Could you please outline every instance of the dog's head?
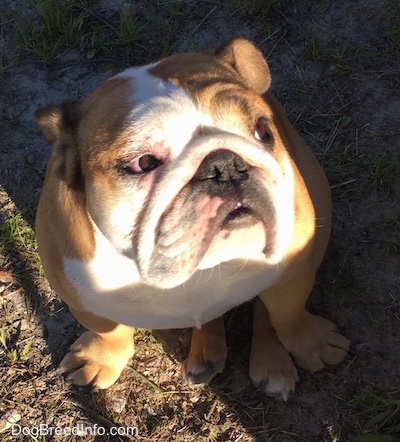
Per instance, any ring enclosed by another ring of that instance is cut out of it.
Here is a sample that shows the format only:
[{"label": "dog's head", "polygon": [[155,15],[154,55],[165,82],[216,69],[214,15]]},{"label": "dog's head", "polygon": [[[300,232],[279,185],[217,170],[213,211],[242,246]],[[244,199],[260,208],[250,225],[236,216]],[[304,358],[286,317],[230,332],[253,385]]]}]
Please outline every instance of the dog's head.
[{"label": "dog's head", "polygon": [[71,191],[84,193],[87,212],[102,233],[118,251],[134,260],[144,283],[162,288],[169,288],[185,283],[197,269],[209,268],[233,259],[262,259],[272,264],[279,263],[284,255],[293,227],[293,179],[289,156],[267,91],[270,85],[269,69],[260,51],[248,40],[238,38],[215,50],[194,54],[177,54],[147,66],[129,69],[103,83],[82,103],[70,103],[37,111],[37,120],[47,140],[54,147],[50,173],[55,173]]}]

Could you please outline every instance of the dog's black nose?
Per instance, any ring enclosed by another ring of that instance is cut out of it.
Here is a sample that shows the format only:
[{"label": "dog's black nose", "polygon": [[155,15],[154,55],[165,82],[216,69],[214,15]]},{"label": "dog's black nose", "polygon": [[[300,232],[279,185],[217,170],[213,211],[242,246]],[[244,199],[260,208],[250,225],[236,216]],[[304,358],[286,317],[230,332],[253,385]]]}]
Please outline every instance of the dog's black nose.
[{"label": "dog's black nose", "polygon": [[224,150],[211,153],[204,159],[196,173],[194,178],[201,181],[210,180],[216,183],[221,184],[227,183],[236,184],[248,178],[248,171],[250,166],[238,155],[230,151]]}]

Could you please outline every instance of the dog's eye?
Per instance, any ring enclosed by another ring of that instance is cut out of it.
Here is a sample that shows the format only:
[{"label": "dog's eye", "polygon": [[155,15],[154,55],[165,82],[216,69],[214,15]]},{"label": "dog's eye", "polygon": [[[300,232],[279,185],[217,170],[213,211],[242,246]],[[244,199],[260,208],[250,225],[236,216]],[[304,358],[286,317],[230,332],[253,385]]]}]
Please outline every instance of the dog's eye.
[{"label": "dog's eye", "polygon": [[272,140],[272,134],[269,127],[267,119],[264,117],[259,117],[257,121],[255,127],[255,134],[254,134],[256,139],[263,142],[264,143],[270,143]]},{"label": "dog's eye", "polygon": [[128,166],[126,168],[129,173],[136,174],[141,174],[149,172],[154,169],[158,167],[161,163],[161,161],[151,155],[143,155],[143,156],[139,158],[134,161]]}]

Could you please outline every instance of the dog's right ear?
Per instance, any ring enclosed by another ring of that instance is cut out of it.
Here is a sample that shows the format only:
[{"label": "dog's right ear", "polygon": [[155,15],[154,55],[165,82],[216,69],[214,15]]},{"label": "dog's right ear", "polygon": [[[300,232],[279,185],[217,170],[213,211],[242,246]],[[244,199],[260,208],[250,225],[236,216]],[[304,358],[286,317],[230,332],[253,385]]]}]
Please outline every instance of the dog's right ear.
[{"label": "dog's right ear", "polygon": [[48,107],[38,110],[35,114],[36,120],[48,144],[52,145],[55,170],[58,177],[66,182],[70,187],[75,189],[81,187],[83,183],[83,178],[80,159],[80,154],[78,144],[78,131],[82,116],[82,106],[80,102],[67,102],[57,106]]},{"label": "dog's right ear", "polygon": [[237,72],[248,87],[259,94],[263,94],[269,89],[271,82],[271,77],[268,65],[262,53],[252,41],[241,37],[234,38],[224,45],[212,51],[207,52],[212,53],[223,63],[228,65]]}]

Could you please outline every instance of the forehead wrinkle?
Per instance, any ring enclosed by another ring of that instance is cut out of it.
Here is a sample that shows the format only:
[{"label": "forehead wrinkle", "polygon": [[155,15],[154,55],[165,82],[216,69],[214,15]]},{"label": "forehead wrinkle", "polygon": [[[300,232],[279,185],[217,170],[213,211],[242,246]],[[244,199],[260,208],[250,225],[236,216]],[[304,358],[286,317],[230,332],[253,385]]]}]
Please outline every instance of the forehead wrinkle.
[{"label": "forehead wrinkle", "polygon": [[248,95],[249,91],[241,87],[236,83],[233,83],[221,81],[213,81],[203,88],[195,90],[191,89],[187,89],[192,96],[198,107],[202,109],[217,111],[221,109],[225,109],[235,111],[239,111],[249,116],[253,114],[252,108],[249,103],[249,98],[255,98]]},{"label": "forehead wrinkle", "polygon": [[175,85],[175,89],[169,91],[168,95],[153,96],[148,101],[137,106],[132,109],[127,119],[129,123],[125,126],[124,137],[126,140],[126,145],[125,152],[132,152],[132,148],[145,150],[146,148],[152,149],[156,143],[162,142],[165,146],[176,152],[185,146],[192,136],[198,126],[211,124],[211,117],[205,113],[198,107],[190,94],[185,90]]},{"label": "forehead wrinkle", "polygon": [[[246,89],[235,84],[218,81],[214,81],[205,88],[194,92],[193,98],[199,109],[205,113],[211,113],[213,121],[213,125],[218,127],[223,130],[247,136],[251,136],[253,131],[253,126],[257,117],[252,107],[255,101],[262,100],[259,96],[255,96]],[[260,114],[263,114],[259,104],[256,109],[260,108]]]}]

